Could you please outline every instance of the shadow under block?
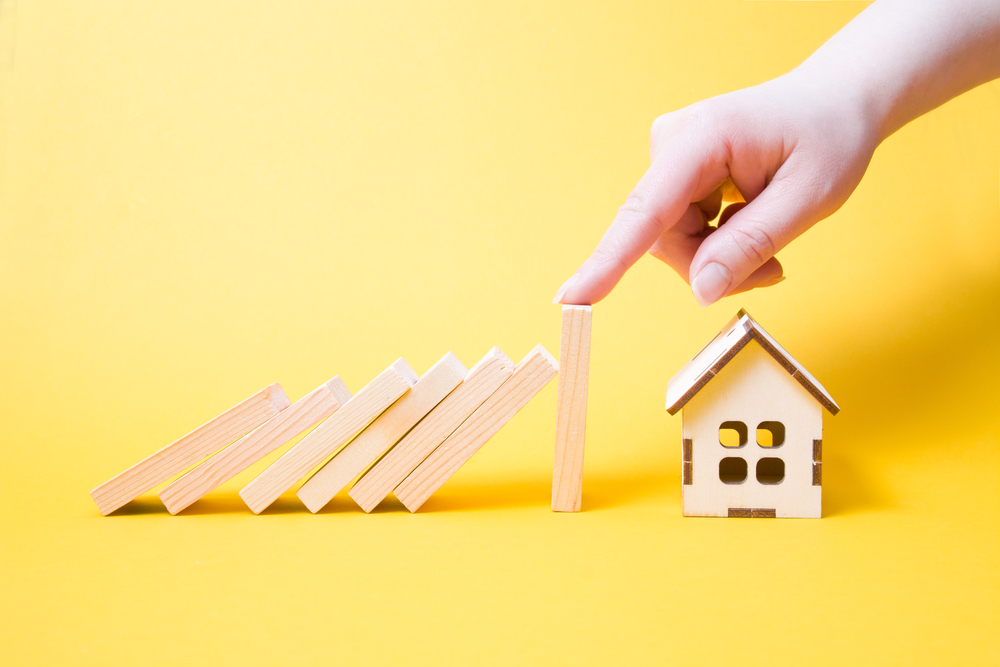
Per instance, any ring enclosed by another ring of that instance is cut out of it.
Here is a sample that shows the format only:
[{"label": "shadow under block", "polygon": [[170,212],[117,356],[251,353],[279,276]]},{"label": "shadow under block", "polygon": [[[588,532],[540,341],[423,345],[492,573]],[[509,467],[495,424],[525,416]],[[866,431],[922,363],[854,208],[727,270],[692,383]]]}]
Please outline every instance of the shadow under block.
[{"label": "shadow under block", "polygon": [[349,483],[364,471],[401,438],[465,379],[468,370],[453,353],[449,352],[421,377],[407,394],[392,405],[300,487],[296,494],[311,512],[318,512]]},{"label": "shadow under block", "polygon": [[581,509],[584,454],[588,393],[592,306],[565,305],[562,310],[562,321],[559,368],[555,445],[551,509],[560,512],[576,512]]},{"label": "shadow under block", "polygon": [[406,478],[395,490],[394,495],[413,513],[521,409],[558,374],[559,363],[539,344],[523,359],[518,363],[511,377],[495,392]]},{"label": "shadow under block", "polygon": [[370,512],[396,488],[415,468],[449,436],[488,398],[511,376],[515,364],[495,346],[470,370],[465,380],[411,430],[369,471],[350,489],[349,494],[365,512]]},{"label": "shadow under block", "polygon": [[347,442],[354,435],[406,393],[417,381],[416,375],[403,359],[399,359],[344,404],[340,409],[290,449],[240,491],[240,496],[252,511],[259,514],[296,483]]},{"label": "shadow under block", "polygon": [[290,403],[279,383],[275,383],[258,392],[92,490],[91,494],[102,515],[107,515],[247,433],[288,407]]},{"label": "shadow under block", "polygon": [[233,443],[161,490],[158,495],[171,514],[177,514],[208,493],[303,432],[331,415],[352,397],[341,377],[337,376],[311,392],[239,440]]}]

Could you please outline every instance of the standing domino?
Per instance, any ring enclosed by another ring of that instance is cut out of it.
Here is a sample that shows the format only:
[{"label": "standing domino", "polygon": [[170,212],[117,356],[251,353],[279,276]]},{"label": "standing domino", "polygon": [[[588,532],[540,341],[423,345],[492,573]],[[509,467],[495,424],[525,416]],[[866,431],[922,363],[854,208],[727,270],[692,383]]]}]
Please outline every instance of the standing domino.
[{"label": "standing domino", "polygon": [[562,309],[562,323],[555,440],[555,451],[551,507],[554,512],[578,512],[581,507],[589,373],[592,306],[565,305]]}]

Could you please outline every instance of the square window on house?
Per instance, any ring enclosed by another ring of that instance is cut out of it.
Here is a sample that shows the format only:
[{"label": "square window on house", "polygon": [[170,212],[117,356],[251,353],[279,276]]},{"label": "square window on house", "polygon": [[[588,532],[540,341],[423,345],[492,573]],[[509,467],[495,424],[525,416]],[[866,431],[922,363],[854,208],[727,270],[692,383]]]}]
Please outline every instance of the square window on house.
[{"label": "square window on house", "polygon": [[722,446],[728,448],[737,448],[742,447],[748,443],[748,429],[745,423],[738,421],[728,421],[722,423],[719,430],[719,441]]},{"label": "square window on house", "polygon": [[759,446],[768,448],[771,447],[778,447],[785,443],[785,427],[781,422],[773,421],[763,421],[757,427],[756,436],[756,440]]},{"label": "square window on house", "polygon": [[779,484],[783,479],[785,475],[785,465],[783,459],[771,457],[761,458],[757,463],[756,470],[757,481],[763,484],[770,485]]},{"label": "square window on house", "polygon": [[719,476],[721,481],[727,484],[739,484],[744,482],[747,478],[748,466],[746,460],[740,457],[726,457],[721,460],[719,466]]}]

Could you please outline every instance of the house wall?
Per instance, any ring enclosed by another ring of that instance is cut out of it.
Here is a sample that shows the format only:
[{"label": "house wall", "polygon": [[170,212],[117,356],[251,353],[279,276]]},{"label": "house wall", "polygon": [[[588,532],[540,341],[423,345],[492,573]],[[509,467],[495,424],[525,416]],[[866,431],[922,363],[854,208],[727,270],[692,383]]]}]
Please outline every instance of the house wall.
[{"label": "house wall", "polygon": [[[821,514],[821,486],[813,486],[813,439],[822,440],[822,406],[755,341],[751,341],[697,394],[683,408],[683,438],[692,440],[692,484],[682,486],[684,516],[728,516],[729,508],[774,509],[777,517],[819,518]],[[761,485],[755,475],[757,460],[774,455],[785,461],[785,476],[781,484]],[[724,448],[719,442],[719,427],[725,421],[740,421],[748,426],[748,443],[739,448]],[[760,447],[756,441],[756,427],[762,421],[780,421],[786,430],[784,445],[774,448]],[[729,456],[745,458],[748,467],[747,478],[742,484],[724,484],[719,478],[719,462]]]}]

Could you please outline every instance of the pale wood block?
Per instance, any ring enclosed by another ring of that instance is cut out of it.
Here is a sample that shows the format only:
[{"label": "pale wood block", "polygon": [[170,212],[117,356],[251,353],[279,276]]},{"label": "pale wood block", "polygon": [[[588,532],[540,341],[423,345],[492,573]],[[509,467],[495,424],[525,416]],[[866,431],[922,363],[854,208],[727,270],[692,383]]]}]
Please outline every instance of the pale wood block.
[{"label": "pale wood block", "polygon": [[463,381],[468,371],[455,355],[449,352],[421,377],[408,393],[389,408],[319,470],[298,489],[297,495],[311,512],[317,512],[348,484],[370,466]]},{"label": "pale wood block", "polygon": [[517,365],[511,377],[495,392],[437,448],[394,490],[394,494],[410,511],[414,512],[439,488],[548,383],[558,374],[559,363],[539,344]]},{"label": "pale wood block", "polygon": [[592,306],[564,305],[562,311],[562,319],[555,441],[555,450],[551,507],[553,511],[576,512],[581,509],[584,454],[588,394]]},{"label": "pale wood block", "polygon": [[400,484],[415,468],[449,436],[488,398],[511,376],[515,364],[495,346],[470,370],[465,380],[411,430],[369,471],[350,489],[349,494],[365,512],[370,512]]},{"label": "pale wood block", "polygon": [[107,515],[247,433],[288,407],[290,403],[279,383],[275,383],[258,392],[179,439],[92,490],[91,495],[103,515]]},{"label": "pale wood block", "polygon": [[158,495],[170,513],[175,515],[208,493],[303,432],[331,415],[352,397],[341,377],[337,376],[308,394],[239,440],[233,443],[161,490]]},{"label": "pale wood block", "polygon": [[301,440],[239,492],[241,497],[254,513],[259,513],[272,504],[275,500],[347,442],[358,432],[407,392],[417,381],[417,376],[403,359],[399,359],[350,399],[334,414]]}]

